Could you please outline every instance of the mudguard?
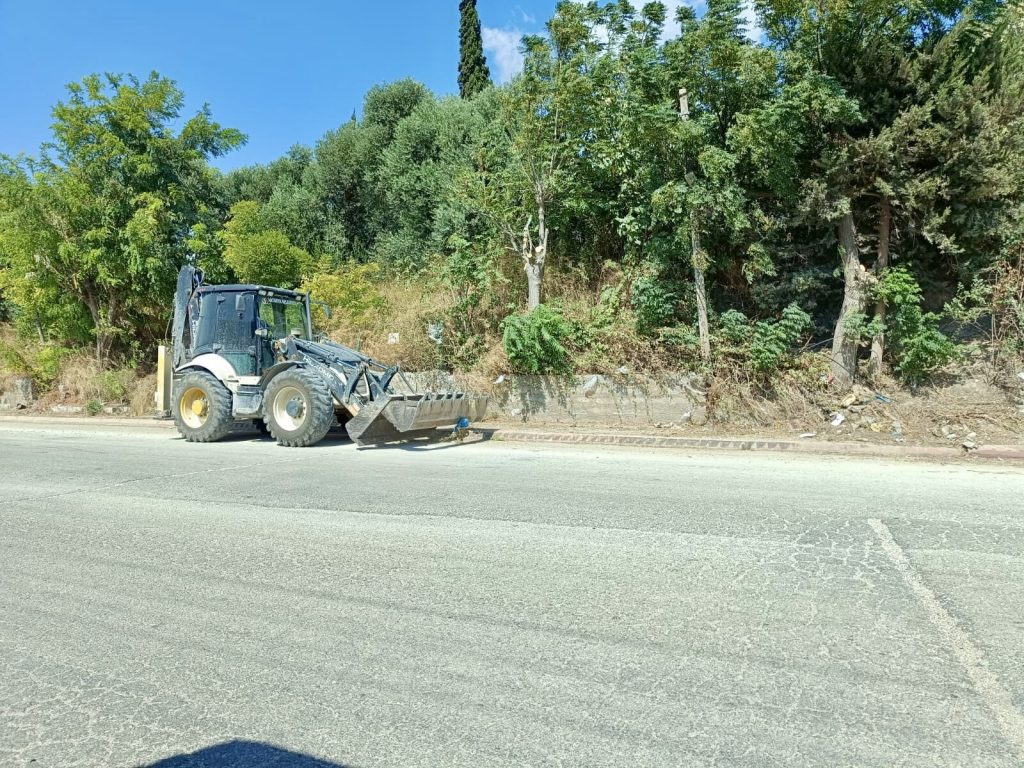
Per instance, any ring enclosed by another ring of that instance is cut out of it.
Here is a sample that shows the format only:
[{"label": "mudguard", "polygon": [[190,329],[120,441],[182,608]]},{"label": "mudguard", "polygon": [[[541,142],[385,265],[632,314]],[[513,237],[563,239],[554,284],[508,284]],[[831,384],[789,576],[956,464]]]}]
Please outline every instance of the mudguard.
[{"label": "mudguard", "polygon": [[239,378],[233,366],[224,358],[219,355],[210,353],[197,356],[186,364],[175,368],[175,373],[195,368],[200,368],[208,371],[224,384],[230,391],[235,392],[239,385]]}]

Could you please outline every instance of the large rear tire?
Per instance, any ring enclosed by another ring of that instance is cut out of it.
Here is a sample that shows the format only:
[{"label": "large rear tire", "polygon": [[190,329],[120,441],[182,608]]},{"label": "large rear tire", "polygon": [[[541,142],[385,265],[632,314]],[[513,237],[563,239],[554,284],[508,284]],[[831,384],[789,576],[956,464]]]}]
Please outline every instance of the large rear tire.
[{"label": "large rear tire", "polygon": [[332,396],[327,386],[317,374],[300,368],[291,368],[275,376],[267,387],[264,398],[264,420],[271,434],[279,444],[289,447],[305,447],[321,441],[336,421]]},{"label": "large rear tire", "polygon": [[172,409],[173,418],[179,432],[188,442],[213,442],[221,439],[229,433],[233,427],[231,392],[212,374],[201,370],[194,370],[186,373],[176,380],[173,387],[174,395]]}]

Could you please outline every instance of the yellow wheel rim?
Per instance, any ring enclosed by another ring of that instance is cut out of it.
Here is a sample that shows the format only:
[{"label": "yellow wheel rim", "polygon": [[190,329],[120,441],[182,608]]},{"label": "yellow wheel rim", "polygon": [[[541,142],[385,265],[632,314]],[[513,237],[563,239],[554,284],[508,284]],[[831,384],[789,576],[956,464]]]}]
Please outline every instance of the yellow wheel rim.
[{"label": "yellow wheel rim", "polygon": [[179,402],[179,413],[183,422],[192,429],[199,429],[206,423],[209,412],[209,402],[205,391],[198,387],[192,387],[183,393]]}]

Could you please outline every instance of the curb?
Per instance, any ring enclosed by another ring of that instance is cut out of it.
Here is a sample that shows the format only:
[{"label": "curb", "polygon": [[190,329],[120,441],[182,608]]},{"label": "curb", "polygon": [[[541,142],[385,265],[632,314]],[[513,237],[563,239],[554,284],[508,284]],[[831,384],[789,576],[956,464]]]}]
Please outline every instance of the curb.
[{"label": "curb", "polygon": [[[907,458],[953,461],[986,460],[1024,462],[1024,445],[994,445],[982,446],[968,453],[958,447],[948,446],[914,446],[840,442],[822,442],[748,438],[700,438],[615,432],[593,433],[520,429],[516,428],[479,426],[471,430],[495,441],[636,447],[789,453],[796,454]],[[143,417],[129,418],[0,414],[0,424],[26,424],[157,429],[174,430],[174,421]]]},{"label": "curb", "polygon": [[885,445],[843,442],[815,442],[749,438],[695,438],[624,433],[589,433],[555,432],[501,428],[479,428],[478,431],[498,441],[604,445],[634,447],[776,452],[800,454],[922,458],[934,460],[961,461],[975,458],[980,459],[1024,461],[1024,446],[983,446],[968,454],[960,448],[949,446],[919,446]]}]

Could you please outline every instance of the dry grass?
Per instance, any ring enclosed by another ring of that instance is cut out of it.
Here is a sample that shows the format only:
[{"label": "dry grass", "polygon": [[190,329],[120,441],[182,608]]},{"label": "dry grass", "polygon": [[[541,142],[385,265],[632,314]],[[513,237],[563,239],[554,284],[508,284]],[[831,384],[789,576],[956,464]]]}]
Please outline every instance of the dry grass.
[{"label": "dry grass", "polygon": [[0,382],[18,375],[32,375],[42,391],[40,406],[45,407],[56,403],[75,404],[87,404],[91,402],[113,405],[125,404],[132,400],[140,381],[139,371],[135,367],[107,368],[100,365],[89,351],[71,352],[46,348],[19,340],[17,348],[25,362],[24,368],[13,372],[9,365],[4,367]]},{"label": "dry grass", "polygon": [[[719,371],[709,386],[709,402],[715,423],[721,427],[791,436],[804,432],[815,432],[819,438],[893,443],[898,436],[912,443],[958,444],[972,432],[978,444],[1017,443],[1024,441],[1024,384],[1002,377],[1003,387],[993,383],[993,373],[976,364],[950,366],[939,379],[927,386],[911,389],[889,375],[881,375],[854,390],[859,393],[856,410],[844,407],[845,395],[827,384],[828,355],[824,353],[804,354],[793,368],[778,376],[768,388],[726,371]],[[829,421],[836,412],[844,414],[844,422],[834,428]]]},{"label": "dry grass", "polygon": [[742,369],[735,365],[720,364],[711,380],[708,395],[709,407],[716,421],[743,427],[804,428],[808,425],[819,423],[829,409],[834,398],[827,385],[828,357],[819,353],[809,353],[798,358],[791,369],[781,372],[769,385],[745,375]]},{"label": "dry grass", "polygon": [[[339,318],[337,329],[330,336],[338,342],[358,349],[365,354],[388,364],[399,364],[406,370],[430,370],[438,367],[439,361],[437,346],[427,335],[427,324],[439,320],[447,307],[443,297],[439,292],[431,290],[425,282],[411,280],[380,285],[381,297],[385,305],[378,311],[372,312],[361,322],[353,323]],[[388,337],[397,333],[397,342],[391,343]]]},{"label": "dry grass", "polygon": [[83,402],[94,399],[100,399],[99,392],[99,379],[102,369],[94,357],[87,354],[79,353],[71,356],[62,361],[59,373],[54,385],[62,400],[70,400],[76,402]]},{"label": "dry grass", "polygon": [[23,351],[23,342],[18,338],[12,327],[0,323],[0,392],[6,389],[12,384],[14,379],[30,375],[28,361]]},{"label": "dry grass", "polygon": [[[454,311],[460,296],[454,288],[423,278],[383,282],[376,286],[384,306],[361,319],[335,318],[330,337],[388,364],[399,364],[406,370],[456,369],[485,383],[513,370],[504,350],[495,318],[507,314],[506,306],[518,304],[525,294],[525,283],[522,288],[512,279],[500,285],[494,305],[474,308],[472,317]],[[546,279],[546,300],[561,305],[566,317],[580,330],[579,337],[565,341],[576,370],[613,375],[623,367],[635,372],[654,372],[678,369],[687,352],[662,343],[657,339],[640,335],[625,290],[620,291],[619,300],[603,320],[597,320],[603,286],[629,284],[626,276],[616,265],[609,265],[597,284],[580,274],[551,272]],[[440,347],[428,337],[427,326],[438,321],[445,324],[445,339]],[[457,346],[456,338],[468,339],[463,346]],[[397,341],[388,341],[396,333]]]},{"label": "dry grass", "polygon": [[152,415],[155,411],[155,394],[157,382],[156,372],[134,380],[128,395],[129,415],[140,417]]}]

